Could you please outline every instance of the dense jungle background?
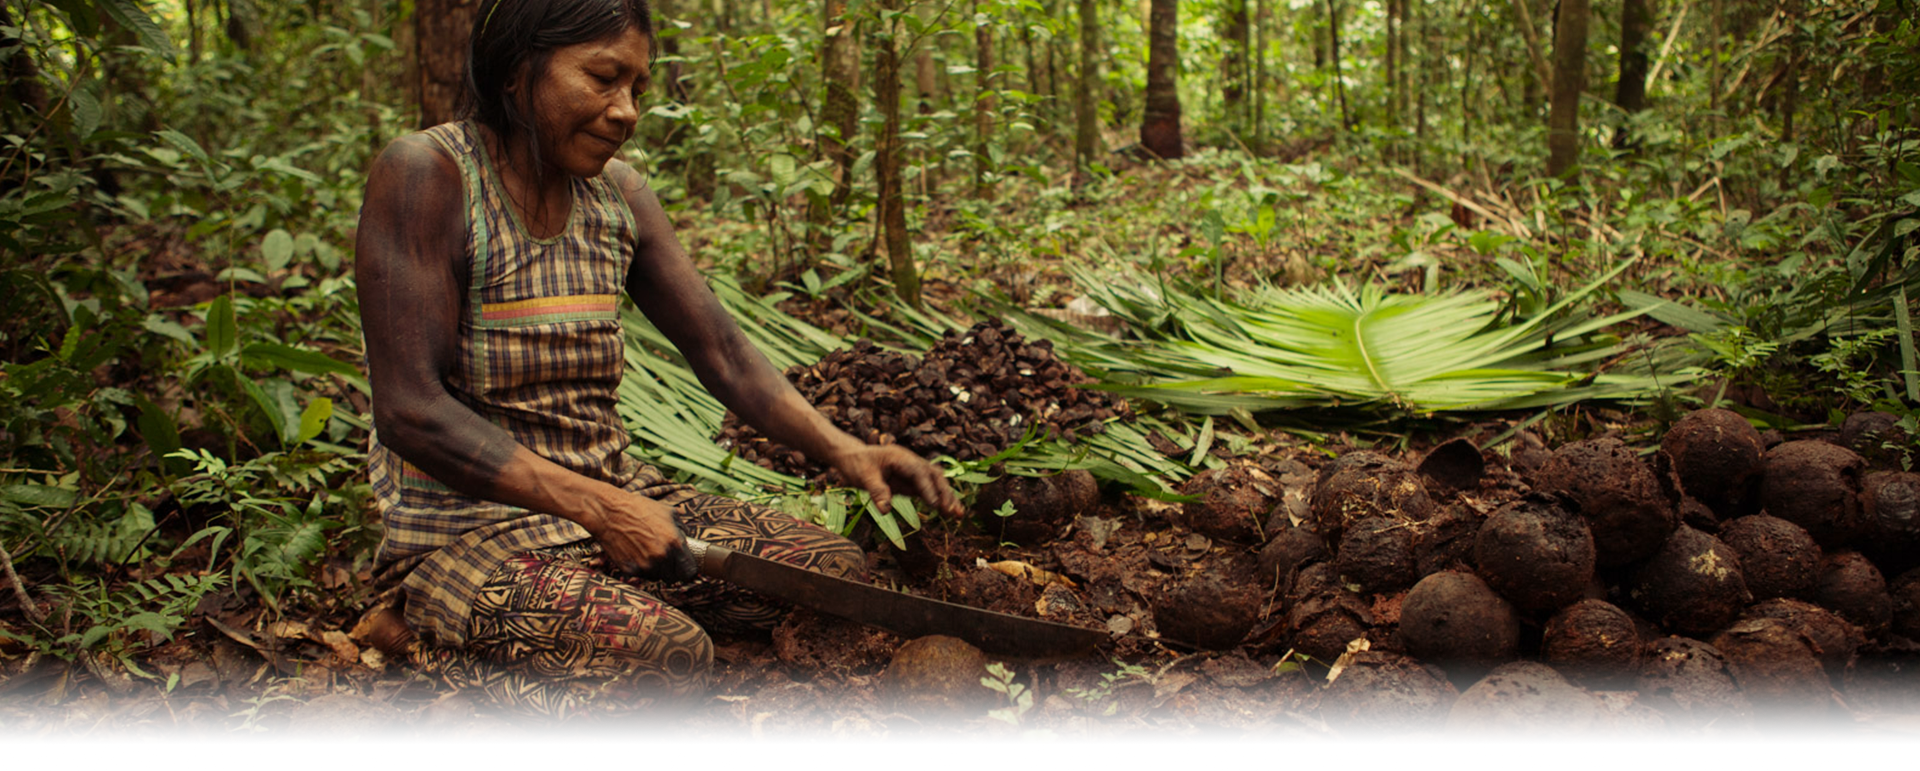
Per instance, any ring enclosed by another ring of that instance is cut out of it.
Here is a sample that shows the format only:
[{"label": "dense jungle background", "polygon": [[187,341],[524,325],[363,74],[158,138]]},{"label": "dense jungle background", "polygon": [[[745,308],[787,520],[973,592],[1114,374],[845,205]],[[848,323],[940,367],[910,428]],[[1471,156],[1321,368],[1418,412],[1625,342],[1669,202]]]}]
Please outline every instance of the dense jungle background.
[{"label": "dense jungle background", "polygon": [[[723,640],[713,697],[648,717],[701,730],[875,736],[934,730],[1336,733],[1355,728],[1419,731],[1502,716],[1675,732],[1733,730],[1784,704],[1850,729],[1907,725],[1920,711],[1912,638],[1920,635],[1920,513],[1913,512],[1920,387],[1912,314],[1920,293],[1920,13],[1903,0],[659,0],[660,59],[628,159],[647,173],[710,282],[774,361],[849,431],[937,456],[974,511],[965,522],[924,522],[910,504],[886,513],[729,422],[638,310],[628,308],[630,374],[620,396],[641,458],[702,487],[763,501],[850,535],[867,548],[878,580],[910,591],[1111,630],[1112,643],[1079,663],[1004,663],[940,653],[958,679],[904,675],[896,638],[801,612],[772,639]],[[380,525],[364,470],[371,415],[351,266],[365,170],[389,139],[456,117],[467,31],[485,0],[2,0],[0,25],[0,730],[19,732],[360,730],[485,732],[526,724],[383,658],[351,633],[368,601]],[[1473,541],[1519,515],[1577,523],[1590,552],[1576,592],[1524,597],[1548,578],[1503,576]],[[1516,641],[1476,658],[1414,634],[1410,620],[1433,574],[1470,582],[1453,607],[1506,606]],[[1676,608],[1655,562],[1696,534],[1748,573],[1727,611]],[[1580,596],[1630,620],[1631,660],[1601,672],[1567,664],[1554,642]],[[1496,658],[1564,671],[1497,670],[1594,698],[1545,712],[1467,705]],[[1592,479],[1629,480],[1665,519],[1651,547],[1609,545]],[[1647,672],[1679,651],[1716,665],[1740,704],[1656,694]],[[1788,542],[1814,549],[1797,570],[1826,583],[1764,591],[1756,563]],[[1702,422],[1725,435],[1728,482],[1695,482],[1686,451]],[[1768,596],[1800,603],[1841,631],[1748,629]],[[1419,501],[1374,490],[1367,517],[1336,501],[1353,470],[1421,486]],[[1755,667],[1818,656],[1817,685]],[[1831,481],[1839,492],[1780,492],[1789,477]],[[1794,529],[1755,541],[1758,516]]]}]

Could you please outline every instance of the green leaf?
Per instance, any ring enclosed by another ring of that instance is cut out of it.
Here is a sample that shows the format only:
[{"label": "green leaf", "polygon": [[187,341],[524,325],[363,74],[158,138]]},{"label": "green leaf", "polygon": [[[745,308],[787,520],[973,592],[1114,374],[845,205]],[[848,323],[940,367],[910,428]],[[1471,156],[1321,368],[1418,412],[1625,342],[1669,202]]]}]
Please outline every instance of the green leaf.
[{"label": "green leaf", "polygon": [[301,414],[299,421],[299,430],[292,445],[303,444],[317,436],[326,426],[332,415],[333,407],[331,399],[322,397],[312,400]]},{"label": "green leaf", "polygon": [[16,484],[0,486],[0,499],[17,505],[47,508],[67,508],[73,506],[77,500],[77,492],[69,489],[36,484]]},{"label": "green leaf", "polygon": [[260,246],[266,270],[270,274],[285,269],[293,256],[294,248],[294,238],[286,229],[276,228],[268,233]]},{"label": "green leaf", "polygon": [[205,333],[207,350],[218,360],[228,358],[234,351],[237,333],[236,329],[237,325],[231,295],[222,295],[211,302],[208,310]]},{"label": "green leaf", "polygon": [[208,155],[198,142],[177,130],[169,129],[163,129],[156,132],[156,135],[182,152],[194,158],[204,166],[210,162]]},{"label": "green leaf", "polygon": [[337,360],[319,351],[277,343],[257,342],[248,344],[241,349],[242,361],[251,366],[271,367],[308,374],[338,374],[357,378],[360,374],[357,367]]},{"label": "green leaf", "polygon": [[96,97],[84,88],[76,88],[69,98],[69,108],[73,121],[73,134],[76,139],[84,141],[93,135],[98,130],[102,117],[102,109]]},{"label": "green leaf", "polygon": [[228,371],[234,375],[249,398],[268,420],[276,438],[287,437],[289,431],[287,414],[278,400],[271,395],[258,383],[229,368]]},{"label": "green leaf", "polygon": [[136,429],[156,458],[161,458],[173,473],[183,473],[190,465],[182,461],[165,458],[169,454],[181,448],[181,442],[176,423],[170,415],[143,395],[135,395],[135,405],[141,412],[135,423]]},{"label": "green leaf", "polygon": [[98,0],[98,7],[122,26],[134,32],[143,47],[170,61],[174,59],[177,51],[172,42],[154,19],[150,16],[133,0]]}]

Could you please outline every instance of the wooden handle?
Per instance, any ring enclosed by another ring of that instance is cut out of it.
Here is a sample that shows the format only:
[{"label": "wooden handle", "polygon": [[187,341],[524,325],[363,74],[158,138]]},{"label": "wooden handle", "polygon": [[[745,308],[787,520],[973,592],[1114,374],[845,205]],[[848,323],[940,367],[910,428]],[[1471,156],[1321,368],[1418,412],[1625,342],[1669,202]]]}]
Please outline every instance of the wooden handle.
[{"label": "wooden handle", "polygon": [[700,574],[716,578],[725,579],[724,565],[733,552],[728,548],[712,544],[693,537],[688,537],[684,540],[697,561]]}]

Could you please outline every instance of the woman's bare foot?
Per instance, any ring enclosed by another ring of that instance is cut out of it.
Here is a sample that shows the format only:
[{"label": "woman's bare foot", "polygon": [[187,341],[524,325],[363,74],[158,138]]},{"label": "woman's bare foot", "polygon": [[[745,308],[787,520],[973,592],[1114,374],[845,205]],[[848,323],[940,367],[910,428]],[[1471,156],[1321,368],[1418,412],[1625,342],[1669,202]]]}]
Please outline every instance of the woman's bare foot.
[{"label": "woman's bare foot", "polygon": [[402,655],[415,639],[415,635],[407,625],[399,606],[395,604],[384,604],[369,610],[359,621],[351,632],[351,637],[362,640],[389,656]]}]

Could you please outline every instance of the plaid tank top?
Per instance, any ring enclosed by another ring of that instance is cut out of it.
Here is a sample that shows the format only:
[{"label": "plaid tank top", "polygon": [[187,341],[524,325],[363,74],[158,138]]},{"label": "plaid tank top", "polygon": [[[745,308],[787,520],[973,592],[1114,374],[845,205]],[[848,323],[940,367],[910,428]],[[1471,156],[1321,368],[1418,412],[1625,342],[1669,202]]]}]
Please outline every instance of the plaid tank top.
[{"label": "plaid tank top", "polygon": [[[636,491],[665,481],[657,472],[625,453],[631,437],[616,411],[616,393],[624,367],[624,345],[617,305],[629,264],[636,227],[630,208],[606,176],[571,179],[571,212],[563,231],[552,238],[534,238],[512,206],[475,125],[471,121],[439,125],[424,132],[455,157],[464,185],[468,231],[464,254],[471,279],[463,300],[456,365],[445,384],[454,397],[535,453],[577,473]],[[375,562],[382,585],[398,584],[407,597],[406,621],[426,642],[444,646],[464,645],[467,619],[477,590],[504,560],[526,550],[585,541],[590,534],[571,521],[462,494],[428,476],[380,443],[375,435],[370,451],[370,477],[386,529]]]}]

